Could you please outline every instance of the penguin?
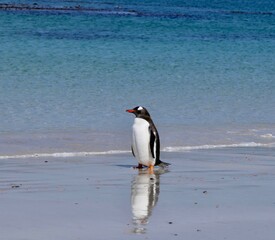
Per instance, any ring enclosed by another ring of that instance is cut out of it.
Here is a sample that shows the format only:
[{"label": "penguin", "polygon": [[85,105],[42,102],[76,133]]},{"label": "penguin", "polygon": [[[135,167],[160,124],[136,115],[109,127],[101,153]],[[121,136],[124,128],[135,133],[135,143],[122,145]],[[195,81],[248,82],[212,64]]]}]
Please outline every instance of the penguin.
[{"label": "penguin", "polygon": [[135,117],[134,123],[132,127],[133,132],[132,133],[132,145],[131,147],[133,156],[138,160],[138,164],[137,168],[143,168],[143,166],[147,166],[153,172],[154,166],[158,166],[165,167],[171,164],[163,162],[160,159],[160,140],[158,132],[150,115],[146,108],[141,106],[134,107],[136,108],[126,110],[126,112],[133,113]]}]

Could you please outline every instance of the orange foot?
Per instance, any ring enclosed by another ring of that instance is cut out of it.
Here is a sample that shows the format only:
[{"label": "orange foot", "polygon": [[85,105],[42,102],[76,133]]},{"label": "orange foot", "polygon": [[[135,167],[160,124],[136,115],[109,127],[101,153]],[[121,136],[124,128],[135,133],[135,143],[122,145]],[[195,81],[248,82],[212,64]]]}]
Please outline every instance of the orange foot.
[{"label": "orange foot", "polygon": [[149,173],[152,174],[154,173],[154,165],[150,165],[148,169],[149,169]]}]

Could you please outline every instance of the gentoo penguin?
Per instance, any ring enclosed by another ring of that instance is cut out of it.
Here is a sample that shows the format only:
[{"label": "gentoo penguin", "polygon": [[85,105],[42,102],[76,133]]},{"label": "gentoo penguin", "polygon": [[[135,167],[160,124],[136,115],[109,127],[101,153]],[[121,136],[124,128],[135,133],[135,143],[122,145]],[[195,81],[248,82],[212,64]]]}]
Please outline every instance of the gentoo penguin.
[{"label": "gentoo penguin", "polygon": [[133,156],[137,158],[139,164],[137,168],[141,168],[146,165],[152,172],[156,165],[163,166],[167,166],[171,164],[163,162],[159,159],[160,155],[160,141],[158,132],[149,113],[146,108],[141,106],[134,107],[136,108],[126,110],[127,112],[132,113],[136,116],[132,128],[133,132],[132,139],[132,150]]}]

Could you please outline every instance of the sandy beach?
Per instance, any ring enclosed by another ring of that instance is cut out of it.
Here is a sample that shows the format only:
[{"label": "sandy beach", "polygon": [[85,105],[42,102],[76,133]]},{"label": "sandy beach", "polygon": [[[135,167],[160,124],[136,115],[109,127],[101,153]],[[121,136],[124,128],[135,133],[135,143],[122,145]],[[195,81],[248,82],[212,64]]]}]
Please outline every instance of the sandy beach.
[{"label": "sandy beach", "polygon": [[206,150],[178,153],[162,153],[162,159],[172,164],[168,170],[156,169],[154,174],[149,174],[146,169],[140,171],[131,169],[135,162],[130,153],[80,157],[49,158],[45,157],[14,159],[1,159],[0,196],[0,225],[1,239],[10,240],[51,240],[126,239],[233,239],[268,240],[274,239],[275,231],[275,196],[273,192],[275,184],[275,160],[273,148],[231,148],[225,149]]}]

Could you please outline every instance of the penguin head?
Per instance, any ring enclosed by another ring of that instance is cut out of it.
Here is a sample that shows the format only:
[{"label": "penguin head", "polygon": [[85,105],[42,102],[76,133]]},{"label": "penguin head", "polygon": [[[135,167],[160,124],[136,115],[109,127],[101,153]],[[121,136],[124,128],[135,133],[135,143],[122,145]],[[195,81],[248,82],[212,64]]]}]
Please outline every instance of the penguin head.
[{"label": "penguin head", "polygon": [[150,117],[150,115],[146,108],[141,106],[139,106],[135,107],[136,108],[126,110],[126,112],[127,112],[135,114],[136,117]]}]

